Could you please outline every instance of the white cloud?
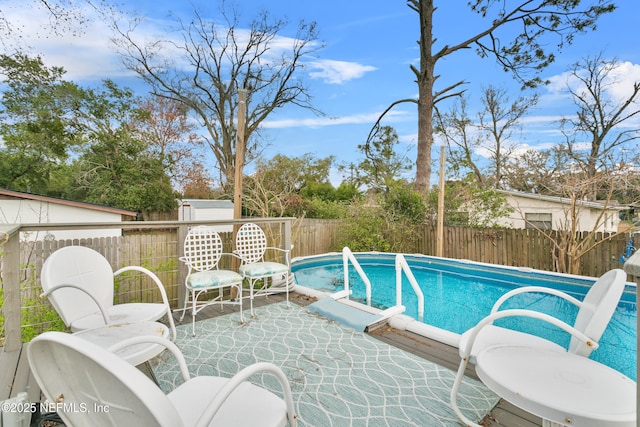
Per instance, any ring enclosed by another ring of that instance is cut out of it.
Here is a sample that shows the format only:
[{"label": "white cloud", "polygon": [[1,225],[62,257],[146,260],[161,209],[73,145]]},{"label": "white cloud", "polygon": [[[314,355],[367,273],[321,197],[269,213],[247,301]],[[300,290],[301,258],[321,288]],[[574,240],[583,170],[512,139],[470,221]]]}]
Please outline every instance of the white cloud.
[{"label": "white cloud", "polygon": [[629,95],[632,91],[634,83],[640,82],[640,64],[634,64],[628,61],[618,63],[618,66],[610,72],[609,77],[610,78],[608,90],[612,97],[619,102],[629,97]]},{"label": "white cloud", "polygon": [[73,22],[65,22],[56,24],[52,19],[50,12],[38,2],[34,2],[33,7],[10,7],[3,10],[4,16],[12,25],[11,40],[6,40],[10,45],[25,51],[32,56],[41,55],[46,66],[61,66],[67,71],[65,78],[71,80],[117,77],[130,74],[122,65],[111,44],[112,33],[108,26],[99,16],[95,9],[86,4],[78,5],[78,10],[73,12],[87,21],[85,25],[74,26]]},{"label": "white cloud", "polygon": [[365,73],[376,70],[376,68],[372,66],[364,65],[354,62],[331,60],[320,60],[307,63],[307,67],[311,69],[309,73],[310,77],[314,79],[321,79],[330,84],[340,84],[353,79],[361,78]]},{"label": "white cloud", "polygon": [[[611,69],[608,73],[607,77],[602,81],[602,87],[604,94],[610,96],[615,102],[619,102],[629,97],[633,88],[633,84],[640,81],[640,64],[634,64],[629,61],[626,61],[617,63],[615,68]],[[575,91],[580,90],[582,84],[576,76],[571,72],[565,72],[548,78],[549,83],[546,87],[548,94],[545,96],[560,97],[570,100],[570,95],[567,88],[571,87]],[[578,73],[586,79],[587,70],[579,70]]]},{"label": "white cloud", "polygon": [[[263,128],[273,129],[299,127],[308,127],[312,128],[328,126],[359,124],[369,124],[373,125],[380,116],[381,112],[373,112],[375,113],[357,114],[339,117],[318,117],[303,119],[295,119],[265,120],[262,124]],[[385,115],[386,121],[405,116],[404,112],[394,112],[390,111]]]}]

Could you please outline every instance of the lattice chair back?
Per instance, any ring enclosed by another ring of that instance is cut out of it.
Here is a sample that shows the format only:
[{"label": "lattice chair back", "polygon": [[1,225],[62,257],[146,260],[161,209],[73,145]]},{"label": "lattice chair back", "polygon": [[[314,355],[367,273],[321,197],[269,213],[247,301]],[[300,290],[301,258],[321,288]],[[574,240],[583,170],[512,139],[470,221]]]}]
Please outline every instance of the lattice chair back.
[{"label": "lattice chair back", "polygon": [[236,252],[242,259],[244,263],[252,263],[262,261],[267,247],[267,239],[263,230],[257,225],[253,223],[248,223],[241,226],[236,235]]},{"label": "lattice chair back", "polygon": [[198,271],[206,271],[216,269],[223,251],[223,243],[218,233],[211,226],[198,226],[191,229],[187,235],[184,242],[184,259],[191,268]]}]

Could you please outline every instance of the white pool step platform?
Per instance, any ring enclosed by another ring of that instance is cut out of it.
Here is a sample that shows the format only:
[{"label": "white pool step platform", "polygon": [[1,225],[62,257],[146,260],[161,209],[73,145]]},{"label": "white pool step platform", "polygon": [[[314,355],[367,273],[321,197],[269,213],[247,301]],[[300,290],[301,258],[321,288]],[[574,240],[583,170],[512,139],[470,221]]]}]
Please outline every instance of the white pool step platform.
[{"label": "white pool step platform", "polygon": [[396,314],[402,313],[406,308],[403,306],[392,307],[384,311],[372,308],[362,304],[353,302],[347,299],[339,298],[339,295],[324,297],[306,307],[308,309],[346,326],[350,327],[361,332],[366,331],[369,326],[379,323]]}]

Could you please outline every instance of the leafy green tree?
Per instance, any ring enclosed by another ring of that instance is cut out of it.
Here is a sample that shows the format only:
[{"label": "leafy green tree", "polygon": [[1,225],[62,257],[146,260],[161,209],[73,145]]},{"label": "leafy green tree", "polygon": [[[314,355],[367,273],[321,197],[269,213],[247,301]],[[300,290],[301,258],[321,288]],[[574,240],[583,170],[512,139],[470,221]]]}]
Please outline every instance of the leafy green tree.
[{"label": "leafy green tree", "polygon": [[148,111],[137,107],[138,102],[130,89],[120,88],[113,81],[105,80],[103,90],[86,90],[86,96],[80,110],[86,137],[91,143],[74,163],[77,173],[75,177],[76,194],[88,202],[102,204],[127,209],[145,211],[165,211],[175,208],[177,195],[166,172],[164,160],[144,139],[140,132],[141,126],[149,117]]},{"label": "leafy green tree", "polygon": [[170,163],[166,161],[168,154],[160,155],[156,147],[148,142],[145,124],[151,116],[148,110],[138,107],[139,101],[130,90],[118,87],[114,82],[106,79],[98,89],[85,89],[63,79],[65,71],[60,67],[45,67],[40,57],[32,58],[22,54],[0,56],[0,67],[5,77],[6,88],[2,94],[2,122],[0,132],[4,142],[0,149],[0,186],[25,191],[140,211],[172,209],[176,204],[176,194],[166,173]]},{"label": "leafy green tree", "polygon": [[353,172],[348,180],[358,186],[364,186],[375,191],[386,192],[404,173],[409,171],[411,167],[411,163],[405,154],[398,154],[395,149],[399,142],[398,136],[395,130],[389,126],[382,126],[377,131],[369,143],[358,145],[358,149],[364,154],[364,159],[357,164],[352,164],[340,166],[343,171],[349,170]]},{"label": "leafy green tree", "polygon": [[288,216],[322,218],[337,218],[343,215],[346,203],[359,194],[354,186],[347,184],[342,185],[337,189],[329,182],[329,173],[333,160],[332,156],[319,159],[308,153],[299,157],[290,157],[279,154],[268,160],[259,160],[256,164],[256,172],[249,176],[245,177],[243,204],[246,209],[256,215],[269,216]]},{"label": "leafy green tree", "polygon": [[43,195],[62,196],[68,179],[67,161],[72,150],[77,149],[82,143],[81,133],[77,123],[73,121],[75,107],[83,95],[83,90],[73,83],[63,80],[64,70],[59,67],[46,67],[40,57],[30,58],[22,53],[14,56],[0,55],[0,71],[5,77],[5,88],[2,93],[2,122],[0,126],[0,135],[4,143],[0,146],[0,186],[20,191],[29,191]]},{"label": "leafy green tree", "polygon": [[278,154],[268,160],[258,160],[256,163],[256,169],[264,171],[266,180],[273,186],[296,193],[298,193],[306,186],[320,184],[330,184],[329,177],[330,169],[334,161],[334,156],[319,159],[309,153],[296,157],[289,157],[282,154]]},{"label": "leafy green tree", "polygon": [[420,224],[424,222],[427,210],[426,206],[421,195],[409,185],[400,181],[396,181],[390,188],[383,201],[383,205],[386,215],[399,221],[406,221],[411,224]]}]

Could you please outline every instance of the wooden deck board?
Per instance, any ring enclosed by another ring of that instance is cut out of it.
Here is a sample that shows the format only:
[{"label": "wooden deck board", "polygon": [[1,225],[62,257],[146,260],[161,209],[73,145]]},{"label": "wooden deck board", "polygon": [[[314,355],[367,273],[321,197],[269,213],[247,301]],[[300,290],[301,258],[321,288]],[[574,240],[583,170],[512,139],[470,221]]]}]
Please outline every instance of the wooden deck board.
[{"label": "wooden deck board", "polygon": [[[447,345],[410,332],[397,330],[383,325],[370,332],[370,336],[452,370],[457,370],[459,359],[457,349]],[[13,396],[22,391],[27,391],[32,402],[39,402],[40,390],[29,370],[26,355],[26,348],[28,344],[24,344],[22,351],[4,352],[0,348],[0,401]],[[501,400],[482,423],[488,427],[537,427],[542,425],[541,419],[526,412],[505,401]],[[222,309],[218,307],[210,307],[201,311],[196,320],[228,314],[232,311],[238,311],[237,307],[227,306]],[[266,298],[262,297],[255,300],[253,305],[256,307],[284,300],[284,295],[272,295]],[[312,298],[295,293],[290,295],[292,302],[303,306],[313,302]],[[471,366],[466,373],[469,377],[478,379],[474,370]],[[191,318],[188,314],[180,324],[187,324],[191,323]],[[250,316],[247,308],[244,315]]]}]

